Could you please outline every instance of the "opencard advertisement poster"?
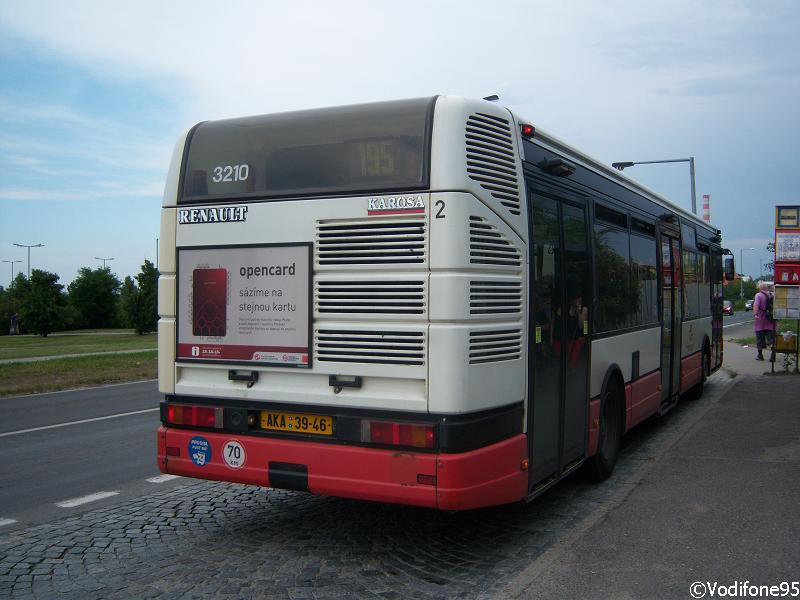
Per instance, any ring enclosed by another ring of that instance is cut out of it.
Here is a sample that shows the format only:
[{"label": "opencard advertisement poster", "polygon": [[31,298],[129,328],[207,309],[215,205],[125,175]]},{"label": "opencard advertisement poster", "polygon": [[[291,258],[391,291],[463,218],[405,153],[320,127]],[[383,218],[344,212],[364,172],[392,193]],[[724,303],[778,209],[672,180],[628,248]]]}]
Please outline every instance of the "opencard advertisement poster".
[{"label": "opencard advertisement poster", "polygon": [[202,248],[179,248],[178,253],[178,325],[177,356],[179,360],[207,361],[244,364],[255,363],[274,366],[310,367],[310,244],[293,245]]}]

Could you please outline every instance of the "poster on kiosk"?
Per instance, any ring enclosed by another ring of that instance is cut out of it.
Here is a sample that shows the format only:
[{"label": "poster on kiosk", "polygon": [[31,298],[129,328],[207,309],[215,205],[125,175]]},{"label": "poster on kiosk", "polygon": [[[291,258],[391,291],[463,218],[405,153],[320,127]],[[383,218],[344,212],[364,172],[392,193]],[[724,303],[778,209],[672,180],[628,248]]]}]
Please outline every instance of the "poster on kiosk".
[{"label": "poster on kiosk", "polygon": [[775,288],[774,314],[777,319],[800,319],[800,206],[776,206],[774,282]]},{"label": "poster on kiosk", "polygon": [[311,276],[311,245],[298,244],[188,248],[178,248],[177,326],[178,330],[176,356],[181,361],[310,368]]}]

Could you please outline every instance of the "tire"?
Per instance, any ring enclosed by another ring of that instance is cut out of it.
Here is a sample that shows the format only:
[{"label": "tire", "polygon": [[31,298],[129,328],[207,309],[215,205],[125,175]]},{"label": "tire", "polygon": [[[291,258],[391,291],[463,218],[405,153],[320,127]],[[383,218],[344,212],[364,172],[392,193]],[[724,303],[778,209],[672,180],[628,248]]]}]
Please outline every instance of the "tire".
[{"label": "tire", "polygon": [[703,352],[701,372],[701,381],[698,383],[686,393],[687,399],[693,400],[697,400],[701,398],[704,391],[705,382],[710,372],[710,351],[707,345],[705,345]]},{"label": "tire", "polygon": [[587,461],[587,471],[592,478],[598,481],[606,480],[613,472],[620,451],[623,429],[622,414],[622,392],[617,378],[612,378],[609,382],[606,390],[601,400],[601,410],[597,453]]}]

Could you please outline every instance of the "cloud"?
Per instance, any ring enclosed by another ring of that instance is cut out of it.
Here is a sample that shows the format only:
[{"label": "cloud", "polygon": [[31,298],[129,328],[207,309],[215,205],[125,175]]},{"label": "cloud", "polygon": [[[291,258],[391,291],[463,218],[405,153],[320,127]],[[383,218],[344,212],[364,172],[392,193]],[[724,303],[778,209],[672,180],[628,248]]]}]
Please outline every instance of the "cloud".
[{"label": "cloud", "polygon": [[[46,78],[25,93],[17,91],[34,77],[23,72],[0,87],[0,162],[15,173],[3,182],[2,198],[24,198],[34,203],[52,194],[66,202],[88,197],[116,199],[141,194],[159,198],[175,140],[182,129],[201,120],[446,92],[476,97],[498,92],[503,103],[558,137],[605,162],[696,156],[698,193],[712,193],[716,222],[728,240],[769,235],[769,218],[744,219],[745,210],[758,201],[765,205],[796,198],[797,182],[792,160],[800,132],[795,106],[800,105],[800,4],[793,0],[772,0],[767,4],[736,0],[611,1],[602,3],[585,0],[563,3],[515,0],[493,5],[415,0],[392,4],[353,0],[325,3],[300,0],[292,3],[191,1],[118,3],[77,1],[69,2],[0,2],[0,36],[4,60],[31,59],[51,66]],[[643,167],[634,174],[652,188],[681,202],[689,196],[686,168],[660,166],[651,173]],[[51,82],[63,71],[70,75]]]},{"label": "cloud", "polygon": [[0,135],[0,149],[16,154],[18,160],[38,160],[31,157],[24,158],[19,151],[24,150],[42,157],[62,158],[65,154],[88,163],[110,164],[129,167],[162,170],[171,155],[167,149],[172,143],[172,138],[159,137],[135,124],[78,112],[69,107],[60,105],[16,102],[0,96],[0,122],[8,133]]},{"label": "cloud", "polygon": [[49,201],[70,202],[93,200],[113,200],[117,198],[133,199],[140,198],[146,199],[161,198],[164,186],[163,182],[155,181],[143,182],[134,185],[129,182],[121,183],[117,181],[98,181],[93,188],[80,189],[60,187],[56,189],[40,188],[0,188],[0,201],[15,202]]}]

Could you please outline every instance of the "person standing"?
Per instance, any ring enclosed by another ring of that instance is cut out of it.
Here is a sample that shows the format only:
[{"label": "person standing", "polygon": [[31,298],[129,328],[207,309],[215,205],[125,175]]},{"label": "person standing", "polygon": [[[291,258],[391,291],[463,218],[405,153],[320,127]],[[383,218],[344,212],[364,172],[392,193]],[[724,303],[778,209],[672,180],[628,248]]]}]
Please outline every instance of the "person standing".
[{"label": "person standing", "polygon": [[756,334],[757,344],[757,353],[756,360],[764,360],[763,355],[763,349],[772,344],[775,328],[775,322],[772,318],[771,310],[767,313],[771,303],[771,298],[767,283],[762,281],[758,286],[758,291],[755,296],[753,305],[754,321],[754,329]]}]

